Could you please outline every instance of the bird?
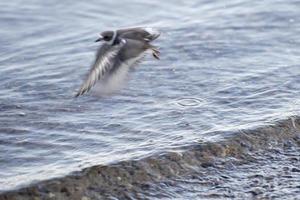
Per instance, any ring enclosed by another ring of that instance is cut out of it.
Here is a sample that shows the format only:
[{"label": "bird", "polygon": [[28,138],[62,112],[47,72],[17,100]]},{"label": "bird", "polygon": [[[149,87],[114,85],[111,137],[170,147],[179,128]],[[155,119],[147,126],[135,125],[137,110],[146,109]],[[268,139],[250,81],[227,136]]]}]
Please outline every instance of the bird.
[{"label": "bird", "polygon": [[90,91],[92,87],[99,84],[100,92],[107,93],[111,93],[111,92],[119,89],[127,75],[128,71],[143,58],[148,50],[152,51],[153,57],[159,60],[160,52],[157,47],[150,43],[160,36],[160,32],[154,28],[146,27],[135,27],[133,28],[126,28],[122,29],[105,31],[100,33],[98,39],[94,42],[104,42],[97,51],[95,60],[85,79],[80,88],[75,95],[75,98],[85,94]]}]

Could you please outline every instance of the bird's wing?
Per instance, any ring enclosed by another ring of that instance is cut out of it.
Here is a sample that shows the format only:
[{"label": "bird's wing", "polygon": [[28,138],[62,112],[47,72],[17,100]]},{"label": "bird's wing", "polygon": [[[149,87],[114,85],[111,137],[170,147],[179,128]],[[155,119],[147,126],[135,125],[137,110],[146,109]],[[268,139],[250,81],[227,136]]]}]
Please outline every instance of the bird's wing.
[{"label": "bird's wing", "polygon": [[160,32],[157,30],[152,28],[146,27],[137,27],[135,28],[119,29],[118,31],[119,35],[123,38],[133,39],[137,39],[144,40],[150,42],[154,40],[160,36]]},{"label": "bird's wing", "polygon": [[79,90],[76,94],[75,97],[82,95],[90,90],[96,83],[99,80],[104,76],[104,74],[113,68],[115,62],[115,58],[118,54],[119,52],[126,42],[127,41],[123,40],[119,44],[112,46],[105,44],[98,50],[96,57],[96,59],[86,79]]}]

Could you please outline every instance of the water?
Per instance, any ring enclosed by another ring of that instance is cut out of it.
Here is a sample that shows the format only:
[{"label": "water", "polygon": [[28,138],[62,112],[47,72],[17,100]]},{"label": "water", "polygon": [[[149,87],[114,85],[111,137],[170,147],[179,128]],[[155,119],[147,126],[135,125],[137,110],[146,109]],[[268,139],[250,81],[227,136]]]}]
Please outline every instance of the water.
[{"label": "water", "polygon": [[[23,1],[0,1],[0,133],[0,187],[2,191],[9,190],[37,181],[65,175],[73,171],[97,164],[104,164],[144,157],[199,141],[214,141],[218,136],[209,133],[232,131],[251,128],[270,123],[275,120],[299,113],[300,66],[299,62],[300,48],[300,1],[259,1],[242,0],[218,1],[183,1],[162,2],[157,0],[147,1],[118,1],[91,1],[87,2],[61,1],[44,2],[35,0]],[[163,35],[155,42],[160,48],[162,60],[158,61],[149,56],[130,76],[130,81],[120,93],[112,97],[100,99],[90,95],[75,99],[72,97],[80,85],[94,58],[94,54],[99,44],[93,43],[98,33],[104,30],[137,25],[148,25],[160,29]]]}]

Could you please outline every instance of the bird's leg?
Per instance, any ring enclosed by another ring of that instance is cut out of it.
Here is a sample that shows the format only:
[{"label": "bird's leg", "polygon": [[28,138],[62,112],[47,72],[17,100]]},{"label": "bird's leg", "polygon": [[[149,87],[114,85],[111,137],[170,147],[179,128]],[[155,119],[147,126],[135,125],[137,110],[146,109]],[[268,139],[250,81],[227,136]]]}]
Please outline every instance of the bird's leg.
[{"label": "bird's leg", "polygon": [[152,53],[153,57],[159,60],[160,58],[159,59],[160,51],[159,52],[158,47],[151,45],[150,46],[151,51],[152,49]]}]

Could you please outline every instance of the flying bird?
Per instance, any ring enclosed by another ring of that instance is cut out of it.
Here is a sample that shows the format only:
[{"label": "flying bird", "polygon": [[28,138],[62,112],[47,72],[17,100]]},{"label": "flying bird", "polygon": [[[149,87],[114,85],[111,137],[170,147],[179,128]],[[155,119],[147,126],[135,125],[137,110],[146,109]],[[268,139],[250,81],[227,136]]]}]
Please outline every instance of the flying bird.
[{"label": "flying bird", "polygon": [[153,58],[159,59],[159,52],[157,47],[152,45],[151,42],[158,38],[160,36],[160,32],[152,28],[146,28],[138,27],[136,28],[132,28],[122,29],[111,31],[105,31],[101,33],[99,38],[94,42],[104,42],[101,47],[97,51],[95,60],[85,80],[76,94],[75,97],[82,95],[90,91],[93,86],[98,85],[101,91],[99,92],[109,93],[117,89],[122,83],[126,76],[129,69],[141,60],[145,55],[148,50],[152,51]]}]

